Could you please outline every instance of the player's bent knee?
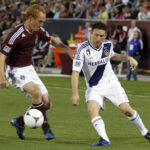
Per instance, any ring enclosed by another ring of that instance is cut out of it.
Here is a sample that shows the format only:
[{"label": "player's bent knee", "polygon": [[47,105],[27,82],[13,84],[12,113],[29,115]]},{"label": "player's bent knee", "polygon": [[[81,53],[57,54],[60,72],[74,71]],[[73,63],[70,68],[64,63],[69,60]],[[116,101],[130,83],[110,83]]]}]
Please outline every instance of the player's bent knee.
[{"label": "player's bent knee", "polygon": [[44,105],[47,111],[49,109],[52,107],[52,103],[50,98],[49,95],[43,95],[42,98],[43,103],[44,101]]},{"label": "player's bent knee", "polygon": [[131,111],[125,110],[123,112],[126,116],[130,117],[134,115],[133,114]]},{"label": "player's bent knee", "polygon": [[127,116],[129,117],[133,116],[135,111],[128,105],[124,105],[124,107],[120,107],[121,111]]},{"label": "player's bent knee", "polygon": [[49,102],[45,104],[44,103],[46,110],[47,110],[51,108],[50,102]]}]

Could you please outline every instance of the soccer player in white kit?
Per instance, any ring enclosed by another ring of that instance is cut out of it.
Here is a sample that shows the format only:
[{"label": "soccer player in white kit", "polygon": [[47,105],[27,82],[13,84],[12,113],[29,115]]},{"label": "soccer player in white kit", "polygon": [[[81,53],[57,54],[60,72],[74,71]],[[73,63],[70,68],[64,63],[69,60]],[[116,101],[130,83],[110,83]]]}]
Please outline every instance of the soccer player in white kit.
[{"label": "soccer player in white kit", "polygon": [[91,34],[89,40],[84,42],[78,49],[75,57],[73,62],[72,85],[72,95],[71,100],[73,105],[78,105],[79,101],[78,84],[79,73],[82,68],[85,78],[87,87],[86,94],[86,99],[88,110],[89,115],[90,115],[93,126],[97,132],[100,137],[99,141],[93,144],[93,146],[107,146],[112,145],[107,135],[104,122],[102,118],[99,114],[99,109],[105,109],[104,104],[104,99],[107,98],[122,111],[135,126],[137,126],[143,136],[150,141],[150,134],[144,125],[139,115],[129,104],[128,98],[124,90],[120,84],[112,69],[110,62],[110,59],[121,61],[130,61],[131,66],[133,71],[137,65],[137,61],[130,57],[115,53],[113,50],[113,46],[111,41],[105,39],[107,35],[106,31],[107,31],[106,25],[100,22],[93,25]]}]

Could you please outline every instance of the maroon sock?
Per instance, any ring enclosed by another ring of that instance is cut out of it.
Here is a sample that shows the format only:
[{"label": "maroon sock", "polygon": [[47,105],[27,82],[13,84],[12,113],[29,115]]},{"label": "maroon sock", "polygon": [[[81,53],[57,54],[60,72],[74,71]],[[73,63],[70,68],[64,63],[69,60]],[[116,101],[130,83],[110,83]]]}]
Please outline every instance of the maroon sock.
[{"label": "maroon sock", "polygon": [[22,115],[18,117],[17,118],[17,122],[19,126],[23,126],[24,128],[24,122],[23,115]]},{"label": "maroon sock", "polygon": [[33,109],[37,109],[41,111],[44,117],[44,122],[42,126],[42,128],[43,130],[47,128],[50,128],[50,126],[47,119],[46,114],[46,109],[44,105],[44,103],[40,103],[42,104],[33,104],[31,108],[30,106],[30,109],[35,108]]}]

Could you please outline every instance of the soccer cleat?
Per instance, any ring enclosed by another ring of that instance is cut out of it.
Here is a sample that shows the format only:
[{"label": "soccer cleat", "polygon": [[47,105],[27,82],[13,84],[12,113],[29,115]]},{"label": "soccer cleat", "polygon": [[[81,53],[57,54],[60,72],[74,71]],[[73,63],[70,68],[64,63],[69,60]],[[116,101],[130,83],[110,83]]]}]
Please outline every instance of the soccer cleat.
[{"label": "soccer cleat", "polygon": [[25,137],[23,133],[24,129],[24,127],[23,126],[19,126],[17,122],[17,119],[16,118],[12,119],[10,123],[12,123],[10,124],[16,128],[17,136],[18,134],[19,138],[23,140],[24,138],[25,140]]},{"label": "soccer cleat", "polygon": [[94,146],[110,146],[111,144],[112,143],[105,140],[104,140],[102,137],[99,141],[91,145]]},{"label": "soccer cleat", "polygon": [[46,140],[50,140],[55,138],[55,137],[51,130],[49,129],[51,128],[48,128],[44,129],[44,135]]},{"label": "soccer cleat", "polygon": [[144,137],[150,142],[150,133],[148,131],[147,133]]}]

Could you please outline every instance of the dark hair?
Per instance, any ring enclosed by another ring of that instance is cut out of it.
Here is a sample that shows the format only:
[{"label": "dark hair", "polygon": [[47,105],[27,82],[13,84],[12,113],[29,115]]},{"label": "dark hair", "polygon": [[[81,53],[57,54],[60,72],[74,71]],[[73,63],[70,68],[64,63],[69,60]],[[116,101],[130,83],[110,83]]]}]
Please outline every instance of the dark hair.
[{"label": "dark hair", "polygon": [[117,28],[117,29],[122,30],[122,25],[118,25]]},{"label": "dark hair", "polygon": [[92,32],[94,29],[98,29],[107,31],[107,28],[105,24],[101,22],[98,22],[92,25]]},{"label": "dark hair", "polygon": [[116,40],[117,40],[118,42],[119,38],[117,35],[111,39]]}]

